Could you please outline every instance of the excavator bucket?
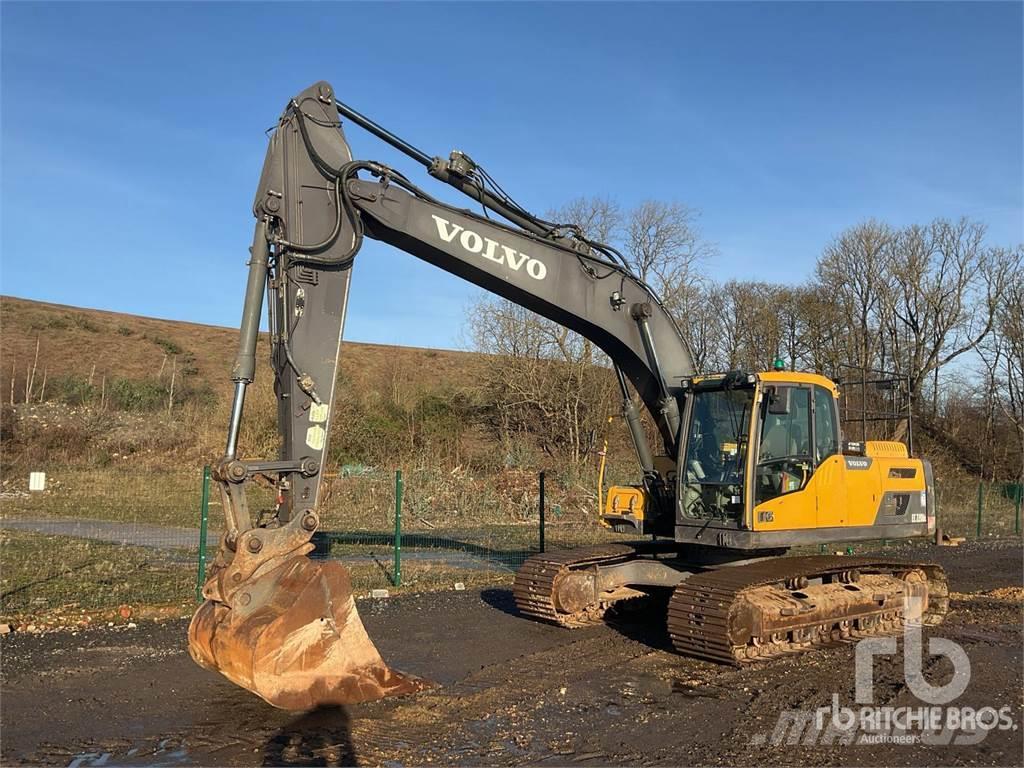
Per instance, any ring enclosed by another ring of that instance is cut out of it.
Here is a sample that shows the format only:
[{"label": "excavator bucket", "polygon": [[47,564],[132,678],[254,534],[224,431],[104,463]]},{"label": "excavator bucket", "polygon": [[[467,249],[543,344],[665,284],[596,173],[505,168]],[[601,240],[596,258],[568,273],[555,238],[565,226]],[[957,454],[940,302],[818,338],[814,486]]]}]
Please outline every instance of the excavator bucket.
[{"label": "excavator bucket", "polygon": [[289,710],[305,710],[326,705],[350,704],[421,690],[429,685],[426,681],[389,669],[368,636],[357,611],[347,569],[335,562],[314,563],[305,556],[294,556],[234,589],[226,603],[207,599],[193,617],[188,633],[191,656],[203,667],[220,672],[234,683],[257,694],[273,706]]}]

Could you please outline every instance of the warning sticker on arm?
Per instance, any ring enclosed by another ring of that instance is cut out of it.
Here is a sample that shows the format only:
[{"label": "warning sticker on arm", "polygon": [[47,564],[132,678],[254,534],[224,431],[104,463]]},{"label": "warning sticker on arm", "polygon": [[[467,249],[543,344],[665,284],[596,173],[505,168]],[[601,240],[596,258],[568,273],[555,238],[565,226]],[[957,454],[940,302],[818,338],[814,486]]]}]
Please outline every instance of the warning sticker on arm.
[{"label": "warning sticker on arm", "polygon": [[318,451],[324,448],[326,432],[322,426],[315,424],[308,428],[305,443],[311,448]]},{"label": "warning sticker on arm", "polygon": [[326,422],[329,414],[329,404],[325,402],[318,404],[314,403],[310,405],[309,414],[309,421],[313,423],[322,423]]}]

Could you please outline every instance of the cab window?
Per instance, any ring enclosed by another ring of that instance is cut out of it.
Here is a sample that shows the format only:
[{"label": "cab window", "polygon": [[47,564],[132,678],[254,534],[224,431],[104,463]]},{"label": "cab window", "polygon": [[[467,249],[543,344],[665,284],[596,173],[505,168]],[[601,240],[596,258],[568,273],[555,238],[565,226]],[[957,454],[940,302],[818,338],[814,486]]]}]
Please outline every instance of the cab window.
[{"label": "cab window", "polygon": [[803,387],[776,387],[766,395],[763,401],[762,425],[757,470],[756,503],[761,503],[777,496],[799,490],[805,486],[813,468],[813,457],[811,453],[811,389]]},{"label": "cab window", "polygon": [[815,386],[814,391],[815,441],[817,463],[819,464],[828,457],[837,453],[839,440],[836,418],[835,399],[830,391],[820,386]]},{"label": "cab window", "polygon": [[754,395],[753,387],[698,391],[694,394],[686,445],[682,489],[683,510],[686,515],[695,518],[729,520],[737,523],[742,514],[749,427]]}]

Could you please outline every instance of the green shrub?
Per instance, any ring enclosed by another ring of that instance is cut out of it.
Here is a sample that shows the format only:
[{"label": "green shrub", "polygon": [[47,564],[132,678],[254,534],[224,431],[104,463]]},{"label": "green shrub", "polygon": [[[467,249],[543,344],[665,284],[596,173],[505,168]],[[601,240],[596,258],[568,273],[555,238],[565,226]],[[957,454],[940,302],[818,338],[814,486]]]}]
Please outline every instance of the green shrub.
[{"label": "green shrub", "polygon": [[[169,381],[165,382],[154,379],[135,379],[121,378],[108,385],[107,397],[110,407],[116,410],[139,412],[150,412],[167,408],[169,394]],[[205,409],[216,406],[217,396],[211,385],[207,383],[191,384],[179,379],[175,383],[173,402],[175,408],[191,402]]]},{"label": "green shrub", "polygon": [[76,314],[72,316],[72,321],[76,328],[92,333],[98,332],[102,329],[86,316],[81,314]]},{"label": "green shrub", "polygon": [[22,422],[16,428],[15,438],[5,446],[5,461],[12,465],[29,466],[53,465],[76,461],[87,461],[93,446],[94,434],[84,424],[76,423],[52,424],[46,427]]},{"label": "green shrub", "polygon": [[147,338],[159,347],[169,356],[175,356],[180,355],[183,351],[179,345],[172,341],[163,337],[146,335]]},{"label": "green shrub", "polygon": [[420,448],[446,449],[458,442],[464,431],[470,417],[470,408],[464,397],[458,393],[442,392],[437,394],[429,394],[420,399],[414,409],[414,417],[418,425],[416,444]]},{"label": "green shrub", "polygon": [[183,384],[180,388],[176,383],[174,395],[174,405],[177,406],[191,403],[203,408],[211,408],[215,406],[217,402],[217,394],[209,383],[204,382],[200,384]]},{"label": "green shrub", "polygon": [[196,357],[194,353],[190,352],[184,352],[177,362],[178,368],[182,376],[194,376],[198,374],[199,370],[196,364]]},{"label": "green shrub", "polygon": [[85,376],[73,374],[67,374],[51,378],[47,384],[49,395],[48,399],[74,406],[89,404],[98,398],[98,390]]},{"label": "green shrub", "polygon": [[56,315],[47,317],[41,321],[33,321],[31,325],[32,329],[40,330],[44,329],[61,330],[66,329],[71,326],[67,316],[61,315]]},{"label": "green shrub", "polygon": [[17,419],[14,407],[5,403],[0,405],[0,440],[3,444],[8,445],[15,435],[16,425]]},{"label": "green shrub", "polygon": [[119,325],[116,330],[117,334],[123,336],[129,336],[133,335],[133,331],[130,327],[123,325]]},{"label": "green shrub", "polygon": [[141,412],[154,411],[166,407],[168,395],[167,391],[161,383],[153,379],[142,380],[121,378],[115,380],[108,388],[108,396],[111,406],[120,410]]}]

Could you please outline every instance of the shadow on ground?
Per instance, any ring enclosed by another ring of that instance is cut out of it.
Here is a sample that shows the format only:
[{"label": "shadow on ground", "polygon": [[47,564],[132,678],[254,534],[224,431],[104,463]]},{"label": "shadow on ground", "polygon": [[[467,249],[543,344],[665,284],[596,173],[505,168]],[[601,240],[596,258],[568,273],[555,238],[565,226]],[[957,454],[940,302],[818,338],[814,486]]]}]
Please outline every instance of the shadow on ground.
[{"label": "shadow on ground", "polygon": [[323,707],[304,714],[284,726],[267,741],[263,754],[262,766],[358,766],[358,759],[350,735],[350,719],[345,707]]},{"label": "shadow on ground", "polygon": [[[604,624],[628,638],[657,650],[674,651],[673,645],[667,630],[666,620],[667,608],[670,590],[662,590],[656,593],[624,602],[614,607],[605,617]],[[512,616],[522,616],[515,604],[512,590],[504,588],[488,588],[480,593],[482,601],[492,608]],[[525,620],[533,620],[523,616]]]},{"label": "shadow on ground", "polygon": [[522,616],[515,604],[512,590],[505,588],[489,588],[481,591],[480,595],[483,602],[494,609],[513,616]]}]

